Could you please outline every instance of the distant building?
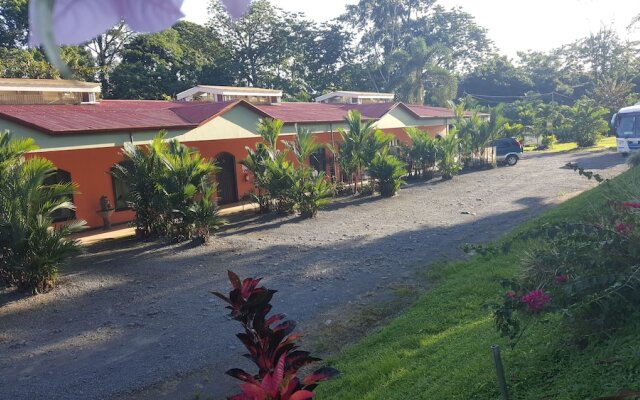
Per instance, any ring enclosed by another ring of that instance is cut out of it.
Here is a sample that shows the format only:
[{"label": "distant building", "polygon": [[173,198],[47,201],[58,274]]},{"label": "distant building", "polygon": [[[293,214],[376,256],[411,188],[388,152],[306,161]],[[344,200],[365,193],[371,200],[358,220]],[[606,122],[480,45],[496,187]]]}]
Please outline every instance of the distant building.
[{"label": "distant building", "polygon": [[[176,138],[186,145],[197,148],[203,156],[215,159],[221,169],[218,176],[220,204],[236,203],[253,188],[252,177],[238,162],[247,156],[246,147],[254,147],[260,138],[256,130],[257,122],[263,118],[281,119],[284,123],[282,141],[292,140],[298,128],[305,128],[314,133],[319,143],[335,145],[339,140],[338,129],[347,129],[344,118],[349,110],[358,109],[365,120],[374,120],[376,127],[394,135],[398,141],[409,142],[404,128],[417,127],[434,135],[445,136],[454,116],[450,109],[394,102],[390,94],[343,92],[314,103],[281,102],[282,91],[253,88],[239,88],[199,85],[178,95],[178,101],[132,100],[100,100],[99,84],[73,81],[0,79],[0,130],[10,130],[16,137],[33,137],[40,148],[35,154],[50,159],[59,169],[56,180],[77,182],[80,193],[74,196],[73,201],[77,208],[75,216],[60,215],[60,219],[78,218],[85,219],[91,227],[100,227],[103,219],[96,213],[100,208],[100,198],[105,195],[116,208],[112,218],[113,224],[132,220],[134,215],[125,202],[127,187],[109,174],[113,165],[124,161],[121,151],[124,143],[148,144],[161,129],[168,130],[167,138]],[[325,171],[330,176],[340,177],[340,171],[328,150],[323,150],[310,161],[314,168]]]}]

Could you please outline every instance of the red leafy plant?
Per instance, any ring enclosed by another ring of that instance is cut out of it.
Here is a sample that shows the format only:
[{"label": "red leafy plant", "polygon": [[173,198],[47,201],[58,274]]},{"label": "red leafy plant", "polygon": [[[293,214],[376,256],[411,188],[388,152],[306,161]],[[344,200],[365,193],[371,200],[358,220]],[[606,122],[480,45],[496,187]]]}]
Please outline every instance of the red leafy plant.
[{"label": "red leafy plant", "polygon": [[245,356],[254,362],[258,368],[258,373],[253,375],[237,368],[229,370],[225,373],[244,382],[240,387],[242,392],[229,398],[229,400],[306,400],[314,397],[313,391],[320,382],[330,379],[338,375],[338,371],[330,367],[323,367],[301,379],[297,376],[300,368],[321,360],[311,356],[309,352],[297,349],[296,341],[304,335],[300,332],[294,333],[296,322],[286,319],[285,314],[276,314],[268,316],[272,308],[270,301],[277,291],[258,286],[261,279],[249,278],[242,280],[233,272],[228,271],[228,276],[233,288],[228,297],[218,292],[211,292],[230,305],[226,307],[231,310],[229,316],[243,325],[245,331],[237,335],[249,352]]}]

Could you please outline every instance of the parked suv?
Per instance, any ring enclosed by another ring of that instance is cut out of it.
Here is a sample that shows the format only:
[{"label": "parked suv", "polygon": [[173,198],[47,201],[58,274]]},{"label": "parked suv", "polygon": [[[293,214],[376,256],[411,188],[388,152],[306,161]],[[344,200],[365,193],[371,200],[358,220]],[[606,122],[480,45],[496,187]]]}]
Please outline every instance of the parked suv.
[{"label": "parked suv", "polygon": [[524,151],[524,147],[517,139],[513,138],[501,138],[493,141],[491,145],[496,148],[496,160],[498,163],[502,163],[508,166],[513,166],[517,164],[522,155]]}]

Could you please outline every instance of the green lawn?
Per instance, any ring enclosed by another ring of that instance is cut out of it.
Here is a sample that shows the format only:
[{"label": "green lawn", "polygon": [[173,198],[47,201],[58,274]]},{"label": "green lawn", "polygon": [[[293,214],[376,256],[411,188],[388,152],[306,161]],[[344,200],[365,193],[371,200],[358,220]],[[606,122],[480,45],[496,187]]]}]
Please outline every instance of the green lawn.
[{"label": "green lawn", "polygon": [[[585,149],[592,151],[606,149],[616,150],[616,137],[605,137],[599,141],[597,145]],[[541,152],[550,153],[563,152],[578,149],[578,146],[576,142],[566,142],[564,143],[558,143],[551,148],[552,149],[544,150]],[[536,151],[534,147],[526,147],[524,151]]]},{"label": "green lawn", "polygon": [[[522,252],[527,250],[528,242],[517,242],[509,254],[490,257],[475,256],[467,261],[453,263],[435,268],[430,275],[434,287],[404,314],[329,361],[343,373],[340,378],[319,386],[318,399],[498,399],[499,395],[490,350],[492,344],[502,345],[508,382],[513,399],[590,399],[597,396],[614,394],[623,389],[640,389],[640,320],[608,341],[579,350],[564,347],[554,316],[532,327],[514,350],[509,349],[505,340],[499,337],[493,325],[490,304],[500,302],[502,291],[500,280],[517,276]],[[635,196],[640,196],[640,167],[624,174],[607,187],[601,186],[569,201],[542,216],[519,227],[515,232],[530,229],[543,221],[551,221],[585,219],[609,198],[626,199],[632,189]]]}]

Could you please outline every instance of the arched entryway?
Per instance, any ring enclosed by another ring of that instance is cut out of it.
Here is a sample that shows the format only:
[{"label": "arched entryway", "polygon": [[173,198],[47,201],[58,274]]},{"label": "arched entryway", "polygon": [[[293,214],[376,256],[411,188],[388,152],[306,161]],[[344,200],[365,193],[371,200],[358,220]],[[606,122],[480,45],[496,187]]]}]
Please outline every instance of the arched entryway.
[{"label": "arched entryway", "polygon": [[235,158],[231,153],[220,153],[215,160],[216,164],[220,170],[216,176],[216,180],[218,184],[218,203],[221,205],[238,202]]},{"label": "arched entryway", "polygon": [[[43,183],[45,185],[68,184],[72,182],[71,174],[67,171],[61,169],[57,169],[57,170],[45,179]],[[58,209],[51,214],[53,222],[59,222],[68,221],[76,219],[76,214],[74,210],[70,209]],[[73,196],[70,196],[69,201],[73,202]]]}]

